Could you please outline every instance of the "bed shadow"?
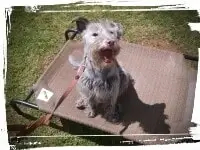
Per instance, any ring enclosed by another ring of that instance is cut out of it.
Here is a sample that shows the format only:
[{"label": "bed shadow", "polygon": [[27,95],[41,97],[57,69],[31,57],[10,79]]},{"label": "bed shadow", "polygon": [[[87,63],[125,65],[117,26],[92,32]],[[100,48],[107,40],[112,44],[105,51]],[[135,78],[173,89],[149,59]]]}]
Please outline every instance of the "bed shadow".
[{"label": "bed shadow", "polygon": [[145,132],[151,134],[166,134],[170,133],[170,127],[169,125],[165,123],[165,121],[168,117],[164,113],[164,109],[166,108],[166,104],[164,103],[157,103],[153,105],[146,104],[139,98],[135,88],[134,86],[134,82],[130,82],[129,85],[128,90],[120,97],[118,101],[120,108],[120,124],[121,122],[124,127],[120,132],[120,134],[124,134],[123,133],[129,126],[131,124],[135,122],[139,122],[140,127],[142,127],[144,131]]}]

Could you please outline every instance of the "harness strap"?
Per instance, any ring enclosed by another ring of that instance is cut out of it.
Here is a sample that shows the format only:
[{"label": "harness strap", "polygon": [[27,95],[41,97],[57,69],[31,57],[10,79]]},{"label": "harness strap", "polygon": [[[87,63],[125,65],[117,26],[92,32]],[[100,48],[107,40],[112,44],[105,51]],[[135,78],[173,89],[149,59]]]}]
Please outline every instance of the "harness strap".
[{"label": "harness strap", "polygon": [[53,115],[53,114],[63,101],[69,94],[72,90],[76,84],[81,75],[84,71],[85,67],[84,65],[81,65],[79,68],[75,77],[72,81],[70,85],[66,90],[61,97],[57,102],[51,112],[51,113],[46,114],[41,116],[36,120],[25,126],[25,128],[18,133],[17,136],[27,135],[28,134],[32,132],[37,128],[43,125],[49,125],[51,119]]}]

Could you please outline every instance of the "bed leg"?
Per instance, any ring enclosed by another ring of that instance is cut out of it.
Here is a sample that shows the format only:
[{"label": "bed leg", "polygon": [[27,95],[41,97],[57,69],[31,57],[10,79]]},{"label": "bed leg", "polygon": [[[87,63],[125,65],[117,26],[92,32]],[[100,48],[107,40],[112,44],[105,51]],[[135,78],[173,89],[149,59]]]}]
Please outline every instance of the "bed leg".
[{"label": "bed leg", "polygon": [[23,100],[12,100],[10,103],[11,107],[20,115],[23,115],[23,113],[19,108],[17,105],[22,105],[26,107],[33,108],[31,109],[39,110],[38,106],[33,103],[28,102]]},{"label": "bed leg", "polygon": [[194,61],[198,61],[198,57],[193,56],[185,54],[183,54],[184,58],[190,60]]}]

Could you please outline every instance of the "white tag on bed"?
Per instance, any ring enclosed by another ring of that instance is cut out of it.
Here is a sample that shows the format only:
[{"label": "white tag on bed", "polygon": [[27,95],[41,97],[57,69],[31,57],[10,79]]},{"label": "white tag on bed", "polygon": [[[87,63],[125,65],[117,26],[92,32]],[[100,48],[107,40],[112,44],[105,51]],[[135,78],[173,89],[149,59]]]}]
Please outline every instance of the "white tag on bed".
[{"label": "white tag on bed", "polygon": [[37,99],[44,100],[42,101],[48,102],[53,95],[54,94],[50,91],[43,88],[42,88],[37,98]]}]

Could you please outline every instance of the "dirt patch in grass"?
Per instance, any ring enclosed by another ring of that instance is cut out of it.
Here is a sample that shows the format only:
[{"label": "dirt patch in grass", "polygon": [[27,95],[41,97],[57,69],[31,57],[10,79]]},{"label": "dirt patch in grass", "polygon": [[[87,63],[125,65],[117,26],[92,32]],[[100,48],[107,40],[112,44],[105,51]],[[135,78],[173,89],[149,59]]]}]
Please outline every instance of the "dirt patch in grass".
[{"label": "dirt patch in grass", "polygon": [[45,57],[43,62],[42,63],[40,68],[42,68],[39,70],[44,71],[45,71],[54,59],[56,55],[50,55],[52,56],[47,56]]},{"label": "dirt patch in grass", "polygon": [[181,52],[181,51],[176,45],[171,43],[167,40],[161,39],[150,39],[146,40],[143,40],[141,43],[141,45],[152,47],[163,50],[171,51],[176,52]]}]

